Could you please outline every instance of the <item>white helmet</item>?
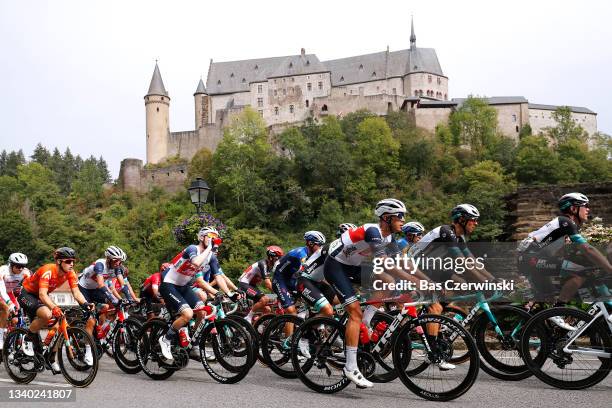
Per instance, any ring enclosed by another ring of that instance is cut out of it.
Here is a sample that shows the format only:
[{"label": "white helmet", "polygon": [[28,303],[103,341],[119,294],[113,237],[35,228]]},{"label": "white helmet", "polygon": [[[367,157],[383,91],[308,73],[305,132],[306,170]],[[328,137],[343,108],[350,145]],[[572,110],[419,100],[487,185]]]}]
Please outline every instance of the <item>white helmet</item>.
[{"label": "white helmet", "polygon": [[319,245],[325,244],[326,240],[324,235],[321,232],[317,231],[307,231],[304,235],[304,240],[310,242],[312,242]]},{"label": "white helmet", "polygon": [[120,248],[116,246],[109,246],[106,250],[104,254],[106,258],[114,259],[118,259],[122,260],[127,259],[127,256],[124,251]]},{"label": "white helmet", "polygon": [[469,219],[476,219],[480,217],[480,213],[476,207],[470,204],[458,204],[451,212],[451,217],[454,221],[462,217]]},{"label": "white helmet", "polygon": [[220,236],[219,232],[217,230],[214,226],[207,226],[200,229],[197,235],[198,240],[202,240],[206,235],[210,233],[215,234],[218,236]]},{"label": "white helmet", "polygon": [[568,209],[572,206],[583,206],[588,204],[589,200],[587,196],[581,193],[573,192],[575,193],[569,193],[562,196],[558,201],[559,210],[564,211]]},{"label": "white helmet", "polygon": [[408,212],[403,202],[399,200],[390,198],[379,201],[376,205],[375,210],[375,214],[378,218],[385,214],[404,213]]},{"label": "white helmet", "polygon": [[28,261],[28,259],[26,255],[22,253],[13,253],[9,256],[8,261],[9,259],[9,264],[13,265],[14,264],[23,265],[27,265]]}]

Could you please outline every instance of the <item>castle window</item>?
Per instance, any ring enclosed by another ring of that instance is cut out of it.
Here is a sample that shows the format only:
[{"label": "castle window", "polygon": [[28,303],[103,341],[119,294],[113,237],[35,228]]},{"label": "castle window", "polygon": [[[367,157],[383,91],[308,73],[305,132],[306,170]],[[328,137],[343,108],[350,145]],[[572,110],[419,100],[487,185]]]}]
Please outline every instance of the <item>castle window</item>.
[{"label": "castle window", "polygon": [[180,170],[181,174],[184,174],[184,170],[182,169]]},{"label": "castle window", "polygon": [[289,108],[290,113],[294,113],[294,105],[290,105]]},{"label": "castle window", "polygon": [[162,95],[161,100],[164,101],[164,97]]},{"label": "castle window", "polygon": [[277,105],[274,109],[275,113],[275,115],[279,115],[279,108]]},{"label": "castle window", "polygon": [[156,111],[159,112],[159,107],[158,108],[157,106]]},{"label": "castle window", "polygon": [[395,96],[396,93],[397,95],[396,88],[392,88],[392,92]]},{"label": "castle window", "polygon": [[344,78],[342,75],[339,80],[341,82],[345,81],[344,80]]},{"label": "castle window", "polygon": [[359,69],[359,70],[363,70],[364,66],[363,68],[363,64],[360,64]]},{"label": "castle window", "polygon": [[372,77],[376,77],[376,72],[375,71],[371,73],[373,74],[371,75]]},{"label": "castle window", "polygon": [[512,117],[512,121],[515,122],[517,121],[517,117],[516,114],[513,114]]},{"label": "castle window", "polygon": [[242,83],[245,83],[246,81],[246,79],[244,78],[242,78]]},{"label": "castle window", "polygon": [[447,100],[447,94],[444,94],[444,99]]},{"label": "castle window", "polygon": [[262,85],[258,85],[258,87],[257,90],[258,88],[258,93],[262,93]]},{"label": "castle window", "polygon": [[306,63],[307,66],[311,65],[310,64],[309,60],[307,60]]},{"label": "castle window", "polygon": [[221,85],[221,80],[218,80],[217,83],[217,85]]},{"label": "castle window", "polygon": [[258,70],[258,65],[255,65],[254,68],[256,70]]},{"label": "castle window", "polygon": [[259,107],[263,107],[263,98],[257,98],[257,106]]},{"label": "castle window", "polygon": [[275,97],[276,95],[277,97],[277,90],[276,89],[273,91]]},{"label": "castle window", "polygon": [[423,90],[421,90],[423,89],[419,90],[419,95],[422,96],[423,94]]},{"label": "castle window", "polygon": [[428,75],[428,83],[431,83],[432,81],[432,76],[430,75]]},{"label": "castle window", "polygon": [[147,102],[149,99],[148,95],[145,99],[146,99]]},{"label": "castle window", "polygon": [[517,124],[515,127],[516,132],[519,133],[519,127]]},{"label": "castle window", "polygon": [[151,176],[152,180],[154,180],[154,175]]},{"label": "castle window", "polygon": [[321,90],[323,89],[323,82],[318,82],[318,89]]},{"label": "castle window", "polygon": [[275,85],[277,82],[277,80],[275,78],[274,81]]},{"label": "castle window", "polygon": [[289,87],[289,94],[292,95],[294,94],[294,89],[293,87]]},{"label": "castle window", "polygon": [[295,82],[295,78],[293,76],[291,79],[291,82]]},{"label": "castle window", "polygon": [[325,112],[329,111],[328,110],[328,108],[326,104],[325,103],[322,107],[322,111]]},{"label": "castle window", "polygon": [[441,83],[441,78],[439,77],[437,77],[437,84],[440,85]]},{"label": "castle window", "polygon": [[285,77],[284,79],[283,77],[283,83],[286,81]]},{"label": "castle window", "polygon": [[286,88],[282,88],[284,89],[282,90],[284,97],[286,94]]},{"label": "castle window", "polygon": [[293,63],[291,62],[290,61],[289,68],[293,68]]},{"label": "castle window", "polygon": [[263,110],[258,110],[258,114],[259,113],[262,118],[263,116]]},{"label": "castle window", "polygon": [[234,73],[231,73],[230,76],[230,78],[234,78]]},{"label": "castle window", "polygon": [[378,92],[380,88],[378,85],[376,88],[377,93]]},{"label": "castle window", "polygon": [[167,174],[168,178],[170,175],[169,171]]},{"label": "castle window", "polygon": [[306,100],[305,103],[306,107],[309,107],[309,100]]},{"label": "castle window", "polygon": [[307,90],[310,91],[312,90],[312,85],[311,83],[307,83]]},{"label": "castle window", "polygon": [[419,96],[419,91],[417,90],[414,91],[415,96]]}]

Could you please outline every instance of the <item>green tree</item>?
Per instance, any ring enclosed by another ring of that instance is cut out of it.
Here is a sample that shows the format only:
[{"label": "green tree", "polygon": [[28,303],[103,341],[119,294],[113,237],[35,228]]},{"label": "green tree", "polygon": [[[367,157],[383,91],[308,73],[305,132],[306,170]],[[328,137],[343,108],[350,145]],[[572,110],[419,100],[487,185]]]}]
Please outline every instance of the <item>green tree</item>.
[{"label": "green tree", "polygon": [[22,149],[16,152],[12,151],[7,155],[4,164],[1,175],[6,175],[14,177],[17,176],[18,167],[25,164],[25,160]]},{"label": "green tree", "polygon": [[557,143],[564,143],[572,139],[576,139],[585,142],[588,136],[585,130],[571,118],[572,113],[570,108],[566,106],[555,109],[552,115],[557,125],[554,127],[545,128],[545,133]]},{"label": "green tree", "polygon": [[191,160],[188,166],[188,170],[187,181],[188,183],[192,180],[198,177],[208,180],[213,163],[213,155],[210,150],[206,148],[201,148],[203,149],[198,150]]},{"label": "green tree", "polygon": [[356,160],[362,167],[367,166],[372,168],[378,176],[385,175],[392,175],[397,171],[399,163],[399,155],[400,143],[392,137],[391,130],[383,118],[375,117],[364,119],[357,127],[356,147],[355,151],[356,155]]},{"label": "green tree", "polygon": [[33,161],[47,167],[49,166],[49,162],[51,158],[51,155],[49,151],[40,143],[38,143],[35,148],[32,155],[30,156],[32,160]]},{"label": "green tree", "polygon": [[497,111],[492,107],[483,99],[470,96],[455,112],[451,113],[449,120],[449,126],[455,138],[459,140],[461,144],[468,144],[479,156],[495,135],[495,131],[497,126]]},{"label": "green tree", "polygon": [[22,195],[24,199],[26,198],[32,203],[32,207],[36,210],[43,210],[50,207],[58,207],[63,205],[60,202],[60,193],[59,188],[55,182],[51,170],[35,162],[31,162],[26,165],[23,165],[18,168],[18,173],[17,177],[22,186]]},{"label": "green tree", "polygon": [[525,184],[546,183],[555,183],[558,178],[558,167],[559,163],[557,155],[549,146],[545,137],[539,136],[525,136],[520,142],[518,146],[516,160],[516,176],[518,181]]},{"label": "green tree", "polygon": [[103,185],[105,181],[104,175],[100,171],[97,160],[92,156],[84,162],[81,168],[77,174],[72,184],[72,193],[74,197],[84,200],[88,206],[95,206],[102,195],[103,189]]}]

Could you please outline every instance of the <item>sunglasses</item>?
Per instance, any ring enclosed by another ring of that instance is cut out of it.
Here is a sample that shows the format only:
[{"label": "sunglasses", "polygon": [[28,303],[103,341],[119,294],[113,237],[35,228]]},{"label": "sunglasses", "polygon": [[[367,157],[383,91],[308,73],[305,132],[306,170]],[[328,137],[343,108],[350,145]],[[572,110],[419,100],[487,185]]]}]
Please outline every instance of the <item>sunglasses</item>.
[{"label": "sunglasses", "polygon": [[63,260],[60,262],[67,264],[74,264],[75,262],[75,260]]},{"label": "sunglasses", "polygon": [[19,269],[23,269],[27,266],[26,265],[14,264],[13,267]]},{"label": "sunglasses", "polygon": [[391,217],[397,217],[399,220],[404,221],[405,214],[403,213],[397,213],[393,214],[390,214]]}]

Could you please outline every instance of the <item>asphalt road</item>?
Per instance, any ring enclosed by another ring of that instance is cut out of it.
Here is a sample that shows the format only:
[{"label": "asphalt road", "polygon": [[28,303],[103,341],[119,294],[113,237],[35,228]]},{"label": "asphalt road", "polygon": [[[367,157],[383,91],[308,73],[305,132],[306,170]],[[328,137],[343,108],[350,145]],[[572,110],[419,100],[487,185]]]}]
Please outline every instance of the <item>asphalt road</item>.
[{"label": "asphalt road", "polygon": [[[612,407],[612,375],[597,386],[584,391],[571,391],[552,388],[533,378],[517,382],[504,382],[491,377],[481,371],[475,385],[459,399],[444,403],[431,402],[415,397],[399,380],[385,384],[377,384],[371,390],[359,390],[351,386],[334,395],[323,395],[312,392],[298,380],[283,379],[257,363],[243,381],[233,385],[221,385],[210,378],[201,365],[191,360],[189,367],[176,373],[168,380],[159,382],[151,380],[143,374],[127,375],[118,369],[113,361],[106,356],[101,360],[98,374],[93,384],[85,389],[75,389],[77,402],[30,403],[18,403],[0,402],[0,407],[28,407],[32,406],[67,407],[144,407],[148,408],[227,407],[252,407],[291,408],[312,407],[355,408],[359,407],[386,408],[418,406],[425,407],[446,404],[450,406],[482,408],[515,406],[520,407]],[[63,377],[44,373],[39,375],[29,387],[51,385],[55,387],[66,387]],[[8,389],[17,387],[8,377],[2,367],[0,371],[0,393],[7,393]]]}]

